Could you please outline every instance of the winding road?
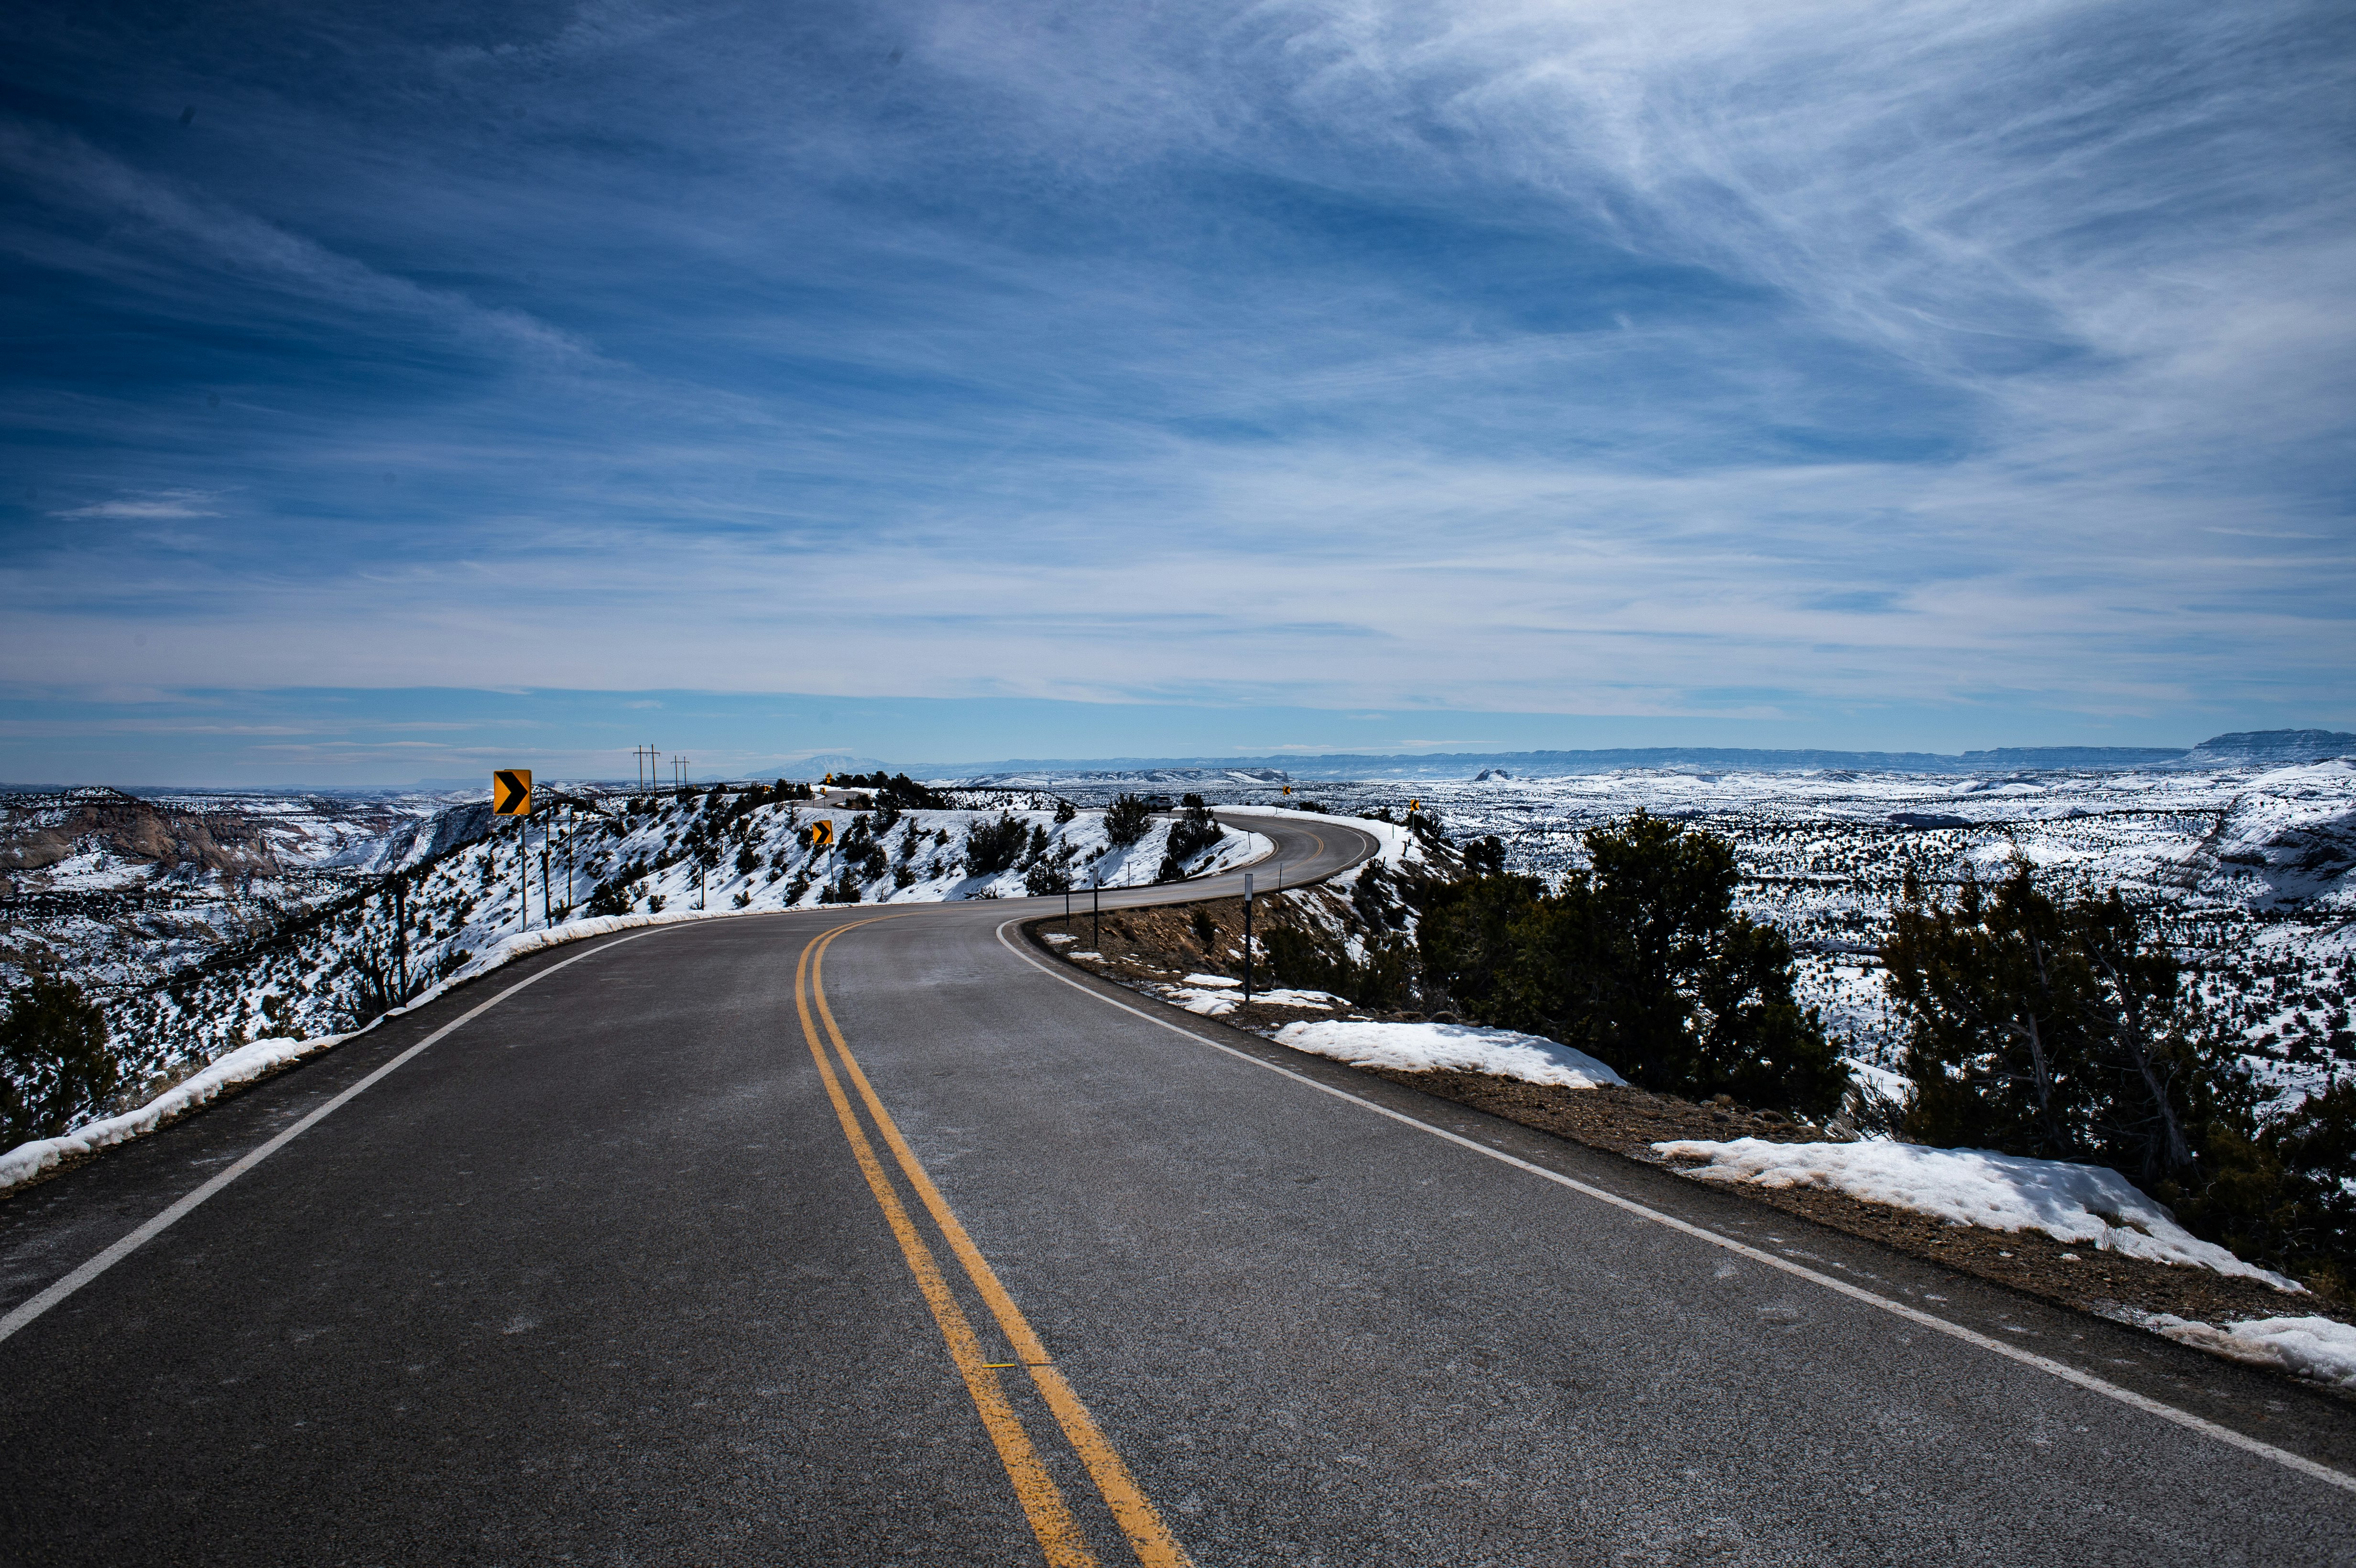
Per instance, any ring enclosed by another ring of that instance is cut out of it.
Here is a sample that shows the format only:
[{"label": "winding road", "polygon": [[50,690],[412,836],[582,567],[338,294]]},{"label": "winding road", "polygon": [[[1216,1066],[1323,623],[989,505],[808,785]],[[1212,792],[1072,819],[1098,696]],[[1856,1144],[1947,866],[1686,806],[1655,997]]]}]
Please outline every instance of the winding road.
[{"label": "winding road", "polygon": [[[548,951],[487,977],[167,1130],[0,1203],[0,1563],[2356,1563],[2356,1413],[2350,1405],[1263,1041],[1081,976],[1030,945],[1020,923],[1063,906],[1044,901],[822,909],[656,927]],[[1294,882],[1346,869],[1376,847],[1344,825],[1235,816],[1276,838]],[[1105,908],[1234,893],[1236,877],[1106,894]]]}]

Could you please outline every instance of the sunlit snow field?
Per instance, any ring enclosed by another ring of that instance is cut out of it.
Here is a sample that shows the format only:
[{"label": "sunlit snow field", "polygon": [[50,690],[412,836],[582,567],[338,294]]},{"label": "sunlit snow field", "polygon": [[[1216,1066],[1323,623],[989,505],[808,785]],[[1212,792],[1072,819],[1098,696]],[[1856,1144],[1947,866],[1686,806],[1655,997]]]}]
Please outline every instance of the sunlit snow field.
[{"label": "sunlit snow field", "polygon": [[[1847,772],[1765,773],[1641,770],[1527,779],[1508,777],[1299,785],[1291,803],[1311,799],[1338,813],[1398,812],[1417,800],[1458,840],[1494,833],[1506,844],[1508,869],[1557,880],[1583,864],[1582,832],[1640,809],[1700,826],[1732,841],[1746,878],[1740,901],[1749,914],[1776,923],[1800,950],[1802,991],[1862,1062],[1894,1067],[1900,1044],[1872,952],[1911,862],[1930,885],[2001,875],[2017,858],[2060,883],[2121,890],[2131,901],[2158,912],[2168,938],[2200,973],[2200,985],[2279,1089],[2306,1091],[2356,1070],[2348,986],[2356,918],[2356,765],[2343,760],[2285,767],[1952,775]],[[1190,784],[1215,802],[1268,800],[1274,792],[1257,779],[1205,779]]]}]

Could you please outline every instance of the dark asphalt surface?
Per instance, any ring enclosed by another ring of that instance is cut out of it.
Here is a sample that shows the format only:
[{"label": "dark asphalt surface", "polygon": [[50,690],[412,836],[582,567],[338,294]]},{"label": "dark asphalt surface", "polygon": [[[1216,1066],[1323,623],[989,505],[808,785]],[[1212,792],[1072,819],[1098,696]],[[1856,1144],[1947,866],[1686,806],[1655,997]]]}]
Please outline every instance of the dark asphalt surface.
[{"label": "dark asphalt surface", "polygon": [[[1198,1563],[2356,1563],[2356,1495],[1557,1185],[1213,1048],[1209,1040],[1998,1337],[2319,1462],[2356,1470],[2356,1411],[2327,1397],[1952,1275],[1655,1171],[1590,1153],[1115,992],[1127,1012],[1023,961],[1012,927],[1041,901],[806,912],[680,925],[539,955],[162,1133],[0,1203],[0,1311],[27,1299],[310,1110],[500,988],[590,951],[395,1071],[0,1347],[0,1563],[1037,1563],[1041,1553],[925,1301],[857,1167],[795,1019],[794,966],[806,941],[849,920],[896,915],[836,939],[824,962],[831,1009],[891,1115],[1173,1532]],[[1034,1392],[1004,1385],[1104,1563],[1134,1561]],[[992,1361],[1013,1359],[968,1282],[954,1280]],[[1108,897],[1106,905],[1233,891],[1228,880]],[[1365,852],[1350,830],[1315,823],[1329,867]],[[1318,851],[1284,824],[1292,881]]]}]

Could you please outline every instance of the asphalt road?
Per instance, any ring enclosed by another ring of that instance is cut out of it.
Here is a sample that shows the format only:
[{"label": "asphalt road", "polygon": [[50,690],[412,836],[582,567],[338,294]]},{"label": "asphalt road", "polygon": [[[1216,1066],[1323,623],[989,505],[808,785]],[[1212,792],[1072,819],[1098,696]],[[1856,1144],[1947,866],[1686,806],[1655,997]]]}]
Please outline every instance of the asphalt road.
[{"label": "asphalt road", "polygon": [[[2356,1471],[2356,1413],[2346,1404],[1322,1062],[1081,979],[1029,953],[1013,923],[1044,901],[810,911],[660,928],[541,954],[180,1125],[0,1203],[0,1313],[15,1308],[466,1012],[526,980],[0,1342],[0,1563],[2356,1563],[2356,1493],[2297,1464]],[[1369,848],[1348,828],[1281,825],[1290,880],[1348,864]],[[1226,880],[1108,897],[1107,905],[1233,891]]]}]

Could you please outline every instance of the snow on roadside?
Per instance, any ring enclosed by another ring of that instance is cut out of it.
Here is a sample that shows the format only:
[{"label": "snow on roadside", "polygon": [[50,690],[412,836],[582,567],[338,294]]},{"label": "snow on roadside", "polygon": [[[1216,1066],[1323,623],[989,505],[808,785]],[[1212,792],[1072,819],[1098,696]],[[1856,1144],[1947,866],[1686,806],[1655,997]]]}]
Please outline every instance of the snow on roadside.
[{"label": "snow on roadside", "polygon": [[1433,1023],[1320,1020],[1290,1023],[1273,1037],[1285,1046],[1360,1066],[1408,1071],[1468,1071],[1577,1089],[1624,1083],[1613,1070],[1586,1053],[1547,1039],[1501,1029]]},{"label": "snow on roadside", "polygon": [[150,1133],[166,1121],[212,1101],[226,1089],[260,1078],[282,1066],[337,1044],[348,1036],[336,1035],[311,1040],[269,1039],[250,1043],[222,1056],[194,1075],[129,1113],[88,1123],[59,1137],[29,1141],[0,1154],[0,1191],[15,1186],[70,1157],[88,1154]]},{"label": "snow on roadside", "polygon": [[2320,1317],[2278,1317],[2214,1326],[2166,1314],[2136,1316],[2137,1324],[2173,1340],[2245,1362],[2271,1368],[2356,1392],[2356,1327]]},{"label": "snow on roadside", "polygon": [[1953,1223],[2008,1232],[2040,1232],[2054,1239],[2162,1263],[2205,1267],[2224,1275],[2255,1278],[2284,1291],[2305,1293],[2295,1281],[2243,1261],[2224,1248],[2199,1239],[2179,1227],[2169,1211],[2107,1168],[1967,1149],[1939,1149],[1892,1142],[1779,1144],[1748,1137],[1726,1142],[1687,1140],[1655,1143],[1652,1148],[1666,1157],[1708,1161],[1681,1172],[1695,1178],[1771,1188],[1813,1187],[1936,1217]]},{"label": "snow on roadside", "polygon": [[[1199,974],[1186,976],[1183,983],[1150,983],[1142,987],[1158,997],[1200,1016],[1217,1018],[1234,1012],[1242,999],[1241,981],[1230,977]],[[1253,1002],[1266,1006],[1338,1010],[1350,1005],[1344,998],[1326,992],[1301,989],[1258,987],[1252,992]],[[1074,954],[1073,957],[1088,957],[1094,955]]]}]

